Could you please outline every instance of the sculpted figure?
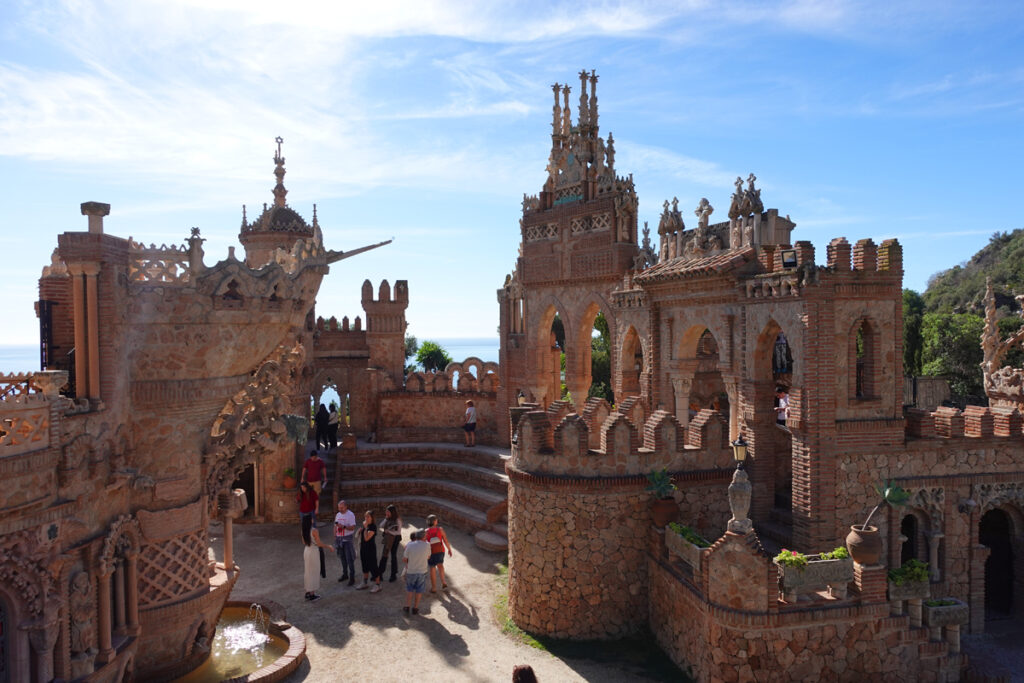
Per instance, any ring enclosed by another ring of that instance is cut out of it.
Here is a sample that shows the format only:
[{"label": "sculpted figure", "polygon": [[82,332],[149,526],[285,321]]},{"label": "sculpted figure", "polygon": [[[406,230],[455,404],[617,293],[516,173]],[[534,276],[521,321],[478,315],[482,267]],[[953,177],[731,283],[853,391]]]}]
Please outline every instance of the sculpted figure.
[{"label": "sculpted figure", "polygon": [[83,571],[76,574],[71,581],[70,592],[70,628],[71,650],[73,654],[94,652],[93,646],[95,634],[93,623],[93,618],[95,611],[95,602],[92,589],[92,583],[87,573]]}]

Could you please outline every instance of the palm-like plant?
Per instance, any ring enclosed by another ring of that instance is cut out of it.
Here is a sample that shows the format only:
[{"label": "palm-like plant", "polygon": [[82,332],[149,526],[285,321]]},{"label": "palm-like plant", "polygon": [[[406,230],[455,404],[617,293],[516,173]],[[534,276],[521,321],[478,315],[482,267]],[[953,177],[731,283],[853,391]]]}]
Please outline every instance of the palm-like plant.
[{"label": "palm-like plant", "polygon": [[873,516],[882,506],[887,504],[894,508],[902,507],[908,501],[910,494],[904,488],[887,481],[880,485],[876,484],[874,487],[880,498],[879,503],[873,508],[861,529],[867,529]]}]

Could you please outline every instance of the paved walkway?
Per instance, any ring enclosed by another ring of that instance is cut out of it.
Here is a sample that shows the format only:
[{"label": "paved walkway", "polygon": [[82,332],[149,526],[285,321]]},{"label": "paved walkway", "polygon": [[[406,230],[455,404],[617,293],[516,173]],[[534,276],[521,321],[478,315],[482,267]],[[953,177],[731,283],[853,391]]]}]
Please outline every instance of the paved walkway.
[{"label": "paved walkway", "polygon": [[[455,554],[445,561],[450,591],[424,595],[419,616],[405,616],[401,609],[405,599],[403,580],[384,584],[384,590],[375,594],[339,583],[340,564],[333,552],[327,556],[328,578],[321,583],[322,601],[310,604],[303,599],[301,538],[298,525],[235,524],[235,560],[242,570],[231,600],[273,600],[286,608],[288,620],[307,634],[307,660],[289,681],[472,681],[509,681],[514,664],[531,664],[542,683],[569,681],[655,681],[642,672],[643,663],[617,658],[610,663],[602,645],[581,654],[607,660],[603,662],[573,657],[557,657],[548,652],[529,647],[502,633],[492,608],[499,591],[498,566],[501,557],[476,548],[470,535],[446,526]],[[212,551],[218,560],[222,559],[223,528],[217,523],[211,529]],[[414,525],[422,526],[423,519],[405,519],[405,539]],[[334,542],[330,525],[321,526],[325,542]]]}]

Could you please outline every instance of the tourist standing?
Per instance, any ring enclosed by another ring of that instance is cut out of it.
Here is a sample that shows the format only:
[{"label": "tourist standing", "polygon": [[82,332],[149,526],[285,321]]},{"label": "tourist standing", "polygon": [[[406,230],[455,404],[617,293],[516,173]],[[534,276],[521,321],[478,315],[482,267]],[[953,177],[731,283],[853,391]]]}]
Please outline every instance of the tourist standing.
[{"label": "tourist standing", "polygon": [[376,545],[374,540],[377,530],[372,511],[367,510],[364,515],[363,524],[359,531],[360,545],[360,560],[363,573],[363,581],[358,590],[369,588],[369,577],[376,572],[379,565],[376,553]]},{"label": "tourist standing", "polygon": [[356,575],[354,567],[355,553],[353,542],[356,528],[356,521],[354,513],[348,509],[346,501],[340,500],[338,504],[338,511],[335,517],[335,549],[343,569],[343,574],[337,581],[342,582],[347,580],[350,586],[354,584]]},{"label": "tourist standing", "polygon": [[391,559],[391,571],[389,582],[394,582],[397,577],[397,554],[401,538],[402,523],[397,511],[396,506],[392,504],[387,506],[384,518],[379,530],[383,545],[380,564],[375,576],[377,586],[372,591],[380,590],[381,581],[388,564],[388,555]]},{"label": "tourist standing", "polygon": [[303,556],[304,566],[304,577],[305,599],[309,601],[318,601],[321,597],[317,592],[320,586],[320,578],[325,575],[324,563],[322,549],[329,547],[322,543],[318,533],[312,523],[312,517],[302,517],[302,535],[304,546]]},{"label": "tourist standing", "polygon": [[307,481],[303,481],[300,485],[296,498],[299,504],[300,519],[303,523],[308,519],[312,524],[318,507],[319,498],[316,492]]},{"label": "tourist standing", "polygon": [[426,519],[428,527],[425,534],[425,539],[430,545],[431,552],[428,562],[430,575],[431,593],[436,593],[436,575],[440,575],[442,589],[448,589],[443,565],[445,548],[449,556],[452,556],[452,549],[443,529],[438,523],[438,516],[431,514]]},{"label": "tourist standing", "polygon": [[776,413],[776,422],[781,425],[785,425],[789,415],[789,396],[785,387],[780,385],[776,387],[776,394],[777,404],[775,409]]},{"label": "tourist standing", "polygon": [[470,447],[475,446],[475,433],[477,418],[477,413],[473,400],[466,400],[466,409],[464,415],[464,423],[463,427],[465,434],[465,445]]},{"label": "tourist standing", "polygon": [[300,480],[304,482],[308,482],[317,493],[320,496],[326,486],[326,463],[320,458],[317,450],[313,450],[302,466],[302,472]]},{"label": "tourist standing", "polygon": [[337,449],[338,442],[337,439],[339,427],[339,414],[336,405],[332,402],[329,407],[328,428],[328,436],[331,450]]},{"label": "tourist standing", "polygon": [[429,569],[430,545],[423,541],[424,532],[420,529],[412,533],[410,543],[406,545],[402,561],[406,564],[406,572],[405,576],[407,596],[404,612],[408,614],[411,608],[412,614],[419,614],[418,606],[426,588],[427,576]]},{"label": "tourist standing", "polygon": [[317,412],[314,418],[315,430],[315,436],[317,444],[317,449],[321,448],[325,449],[329,448],[329,437],[328,433],[329,415],[325,405],[321,403]]}]

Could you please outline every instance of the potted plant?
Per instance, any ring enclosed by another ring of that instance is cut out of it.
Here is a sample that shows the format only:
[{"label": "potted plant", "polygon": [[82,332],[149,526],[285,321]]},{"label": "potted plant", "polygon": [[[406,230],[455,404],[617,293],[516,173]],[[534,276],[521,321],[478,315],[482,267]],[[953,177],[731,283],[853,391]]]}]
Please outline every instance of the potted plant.
[{"label": "potted plant", "polygon": [[889,482],[885,482],[881,485],[875,485],[875,490],[881,499],[871,511],[863,525],[852,525],[846,540],[846,546],[855,561],[863,565],[873,565],[878,563],[882,550],[882,540],[878,533],[878,528],[869,524],[874,515],[882,506],[887,504],[894,508],[903,506],[909,498],[909,493],[900,486],[893,485]]},{"label": "potted plant", "polygon": [[784,549],[772,559],[778,568],[780,588],[787,602],[795,602],[798,590],[819,589],[827,586],[831,597],[846,598],[847,585],[853,578],[853,562],[846,548],[837,546],[833,551],[810,555]]},{"label": "potted plant", "polygon": [[283,470],[283,475],[282,484],[285,489],[294,489],[297,485],[296,474],[295,469],[291,467],[288,467]]},{"label": "potted plant", "polygon": [[659,471],[653,471],[647,475],[649,483],[646,490],[651,492],[654,498],[652,506],[652,513],[655,527],[662,528],[670,522],[678,519],[679,512],[678,507],[672,494],[677,488],[667,471],[663,469]]},{"label": "potted plant", "polygon": [[700,558],[706,548],[710,547],[711,543],[690,527],[674,522],[668,523],[668,529],[673,533],[666,533],[666,544],[669,550],[677,555],[693,568],[694,572],[700,572]]},{"label": "potted plant", "polygon": [[921,599],[928,597],[929,593],[929,583],[928,564],[915,559],[910,559],[899,568],[888,571],[888,594],[890,600],[898,600]]}]

